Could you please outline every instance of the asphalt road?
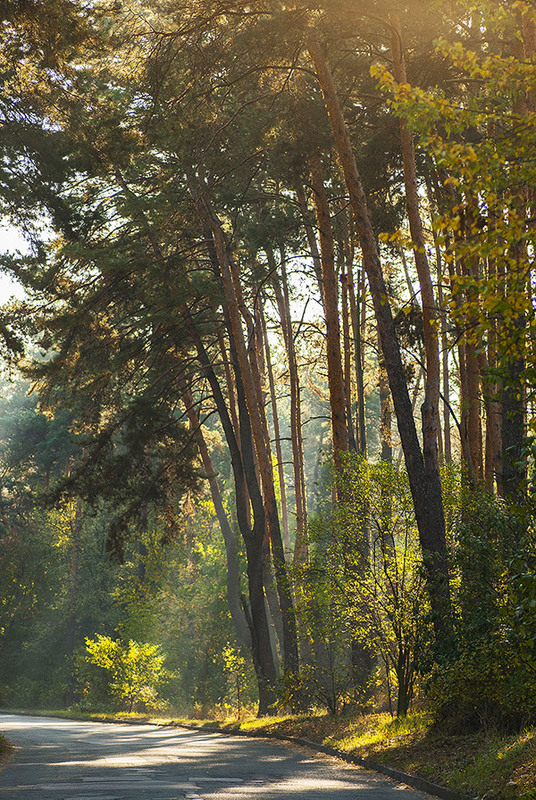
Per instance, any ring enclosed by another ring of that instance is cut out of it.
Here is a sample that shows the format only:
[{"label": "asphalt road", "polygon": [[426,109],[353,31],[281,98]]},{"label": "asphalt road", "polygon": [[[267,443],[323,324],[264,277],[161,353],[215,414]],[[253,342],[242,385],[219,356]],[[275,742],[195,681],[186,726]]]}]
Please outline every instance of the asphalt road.
[{"label": "asphalt road", "polygon": [[194,731],[186,729],[145,725],[108,724],[0,714],[0,730],[17,748],[15,757],[0,774],[0,798],[7,800],[214,800],[376,800],[424,800],[424,796],[368,771],[348,765],[326,756],[316,756],[304,748],[265,740]]}]

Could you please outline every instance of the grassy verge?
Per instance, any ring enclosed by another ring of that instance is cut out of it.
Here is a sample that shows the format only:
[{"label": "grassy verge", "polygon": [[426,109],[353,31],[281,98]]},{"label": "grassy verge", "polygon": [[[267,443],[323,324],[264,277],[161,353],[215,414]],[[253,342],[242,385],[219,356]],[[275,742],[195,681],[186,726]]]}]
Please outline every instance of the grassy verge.
[{"label": "grassy verge", "polygon": [[[391,766],[468,795],[488,800],[536,800],[536,730],[532,729],[517,735],[505,736],[493,731],[467,735],[446,735],[434,729],[430,715],[423,713],[415,713],[402,720],[393,720],[386,714],[357,717],[340,717],[320,716],[267,718],[259,720],[245,720],[239,724],[242,729],[260,732],[268,732],[299,736],[320,743],[330,745],[345,752]],[[229,722],[218,725],[227,728],[237,727],[239,723]]]},{"label": "grassy verge", "polygon": [[393,720],[386,713],[358,717],[318,715],[269,717],[258,719],[251,715],[244,715],[243,719],[199,719],[151,716],[146,714],[81,714],[77,712],[54,712],[63,716],[99,720],[136,721],[160,724],[193,724],[230,731],[239,729],[259,734],[274,733],[305,738],[313,742],[328,745],[357,756],[386,764],[481,800],[536,800],[536,729],[527,730],[521,734],[505,736],[495,732],[460,735],[446,735],[433,728],[431,716],[425,713],[415,713],[402,720]]},{"label": "grassy verge", "polygon": [[6,740],[4,736],[0,734],[0,771],[6,763],[10,760],[13,752],[13,746]]}]

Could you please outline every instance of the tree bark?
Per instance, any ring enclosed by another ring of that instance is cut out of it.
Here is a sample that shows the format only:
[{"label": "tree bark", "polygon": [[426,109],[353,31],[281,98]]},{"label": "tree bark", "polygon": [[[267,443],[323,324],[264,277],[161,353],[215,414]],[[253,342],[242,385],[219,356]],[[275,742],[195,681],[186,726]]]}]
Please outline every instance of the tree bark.
[{"label": "tree bark", "polygon": [[[270,641],[270,635],[266,610],[263,579],[263,565],[264,519],[255,518],[252,530],[250,520],[248,487],[242,455],[235,433],[224,396],[208,355],[187,307],[183,305],[181,309],[186,325],[197,351],[199,361],[211,388],[215,403],[230,452],[236,495],[236,509],[238,526],[245,544],[248,582],[249,610],[241,599],[252,638],[252,656],[257,678],[259,694],[259,716],[266,714],[276,699],[274,689],[277,673]],[[256,477],[254,472],[249,477],[249,489]],[[247,435],[240,430],[240,433],[247,446]],[[241,420],[240,429],[244,427],[245,423]],[[257,488],[257,493],[252,492],[260,497],[260,492]]]},{"label": "tree bark", "polygon": [[352,360],[350,326],[349,299],[347,273],[341,273],[341,300],[343,331],[344,374],[344,384],[346,403],[346,413],[348,436],[349,451],[357,452],[357,445],[354,430],[352,403]]},{"label": "tree bark", "polygon": [[[361,286],[359,293],[359,301],[356,300],[352,265],[350,262],[347,267],[347,286],[350,309],[350,314],[352,333],[354,344],[354,365],[357,400],[356,420],[357,424],[357,452],[366,458],[367,448],[365,409],[364,372],[363,365],[363,343],[361,327],[361,306],[363,301],[361,297]],[[361,271],[359,271],[359,286],[361,282]]]},{"label": "tree bark", "polygon": [[450,382],[449,359],[447,329],[447,311],[444,305],[443,286],[442,282],[443,278],[441,252],[434,233],[434,241],[436,253],[436,257],[438,281],[438,299],[441,317],[440,322],[441,349],[442,357],[443,432],[444,440],[444,459],[447,464],[452,463],[452,450],[450,420]]},{"label": "tree bark", "polygon": [[[400,130],[407,212],[414,249],[415,262],[421,293],[426,370],[425,377],[425,395],[422,407],[422,423],[423,451],[426,474],[434,483],[439,484],[438,436],[439,426],[440,370],[437,314],[437,309],[426,249],[426,244],[420,211],[417,187],[417,176],[413,138],[405,121],[401,119]],[[403,84],[407,82],[405,63],[401,40],[400,23],[397,15],[393,14],[389,17],[391,25],[391,44],[394,76],[399,83]]]},{"label": "tree bark", "polygon": [[290,312],[290,306],[286,270],[283,258],[281,260],[281,281],[277,275],[275,258],[273,252],[267,250],[268,262],[272,271],[272,281],[280,318],[289,369],[291,417],[290,424],[295,498],[296,528],[294,554],[294,560],[302,564],[307,559],[308,549],[306,537],[307,514],[306,503],[301,408],[301,391],[293,329]]},{"label": "tree bark", "polygon": [[237,543],[223,504],[221,493],[214,468],[202,430],[198,414],[194,405],[192,393],[188,387],[183,389],[183,398],[191,429],[194,433],[209,486],[216,514],[224,540],[226,555],[227,573],[226,586],[229,611],[234,624],[238,639],[250,649],[252,644],[251,634],[244,616],[240,598],[240,575]]},{"label": "tree bark", "polygon": [[270,346],[267,333],[266,319],[263,311],[261,307],[260,319],[262,330],[266,364],[272,413],[272,419],[274,431],[274,438],[281,503],[281,519],[284,544],[286,552],[289,553],[291,548],[290,541],[288,515],[288,505],[286,489],[286,484],[281,443],[281,437],[275,383],[271,358]]},{"label": "tree bark", "polygon": [[326,324],[326,346],[333,443],[333,454],[335,471],[338,475],[342,467],[341,453],[348,451],[348,432],[346,418],[346,403],[341,353],[337,281],[335,266],[335,255],[333,235],[331,224],[327,194],[325,189],[321,162],[318,154],[308,156],[320,241],[323,301]]},{"label": "tree bark", "polygon": [[314,228],[310,221],[305,192],[302,185],[298,184],[296,188],[296,192],[298,204],[300,211],[313,263],[314,270],[320,293],[320,297],[323,299],[321,258],[316,237]]},{"label": "tree bark", "polygon": [[324,97],[353,210],[372,298],[409,479],[427,578],[427,588],[432,610],[436,642],[439,646],[448,645],[452,627],[444,516],[439,475],[426,467],[419,443],[392,314],[381,266],[377,244],[350,139],[326,54],[318,41],[312,35],[308,42],[308,48]]},{"label": "tree bark", "polygon": [[78,604],[80,587],[79,568],[80,570],[81,538],[83,519],[82,501],[78,498],[75,502],[74,517],[70,522],[71,536],[71,552],[69,586],[69,615],[67,623],[67,646],[66,650],[69,667],[69,677],[66,695],[66,705],[70,706],[74,701],[76,694],[76,673],[74,660],[78,623]]},{"label": "tree bark", "polygon": [[393,458],[392,439],[392,417],[390,399],[389,383],[387,374],[384,363],[380,359],[379,368],[379,386],[380,408],[380,455],[381,461],[391,463]]},{"label": "tree bark", "polygon": [[[274,484],[270,445],[257,360],[255,355],[249,359],[241,319],[241,288],[236,266],[229,255],[228,243],[220,222],[204,190],[201,195],[193,185],[191,190],[197,207],[202,218],[211,229],[220,272],[220,278],[226,302],[226,311],[229,322],[229,335],[236,349],[237,365],[240,369],[245,401],[251,425],[252,437],[261,481],[266,517],[272,550],[280,607],[283,619],[284,643],[284,663],[286,672],[297,673],[299,665],[296,626],[291,588],[286,566]],[[250,335],[250,348],[253,341]]]}]

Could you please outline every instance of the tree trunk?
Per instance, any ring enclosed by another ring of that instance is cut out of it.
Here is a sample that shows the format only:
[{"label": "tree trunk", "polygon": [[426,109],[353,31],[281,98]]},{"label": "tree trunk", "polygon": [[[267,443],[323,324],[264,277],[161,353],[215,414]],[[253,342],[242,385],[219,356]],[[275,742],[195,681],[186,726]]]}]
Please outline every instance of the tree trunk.
[{"label": "tree trunk", "polygon": [[143,502],[140,509],[139,530],[137,538],[137,545],[138,563],[137,567],[138,583],[139,590],[142,591],[146,580],[146,560],[148,553],[143,536],[148,532],[148,512],[147,503]]},{"label": "tree trunk", "polygon": [[232,375],[231,366],[225,344],[223,333],[221,330],[218,330],[218,342],[226,379],[227,394],[229,411],[234,430],[238,432],[238,416],[236,404],[236,396]]},{"label": "tree trunk", "polygon": [[[502,455],[500,471],[501,475],[500,483],[503,496],[507,499],[519,504],[524,503],[526,492],[526,481],[527,475],[525,445],[525,397],[523,373],[525,366],[523,357],[510,356],[504,366],[504,383],[502,395]],[[521,314],[515,323],[517,328],[525,324]]]},{"label": "tree trunk", "polygon": [[388,377],[383,360],[380,359],[379,366],[379,386],[380,408],[380,457],[382,462],[392,462],[392,418]]},{"label": "tree trunk", "polygon": [[343,331],[344,374],[344,383],[346,402],[346,413],[348,434],[349,450],[357,453],[357,445],[354,430],[352,407],[352,373],[353,375],[352,363],[349,305],[348,282],[346,273],[341,273],[341,299]]},{"label": "tree trunk", "polygon": [[290,309],[287,276],[283,256],[281,260],[281,281],[278,279],[274,254],[268,250],[267,254],[269,266],[272,271],[272,281],[281,322],[289,369],[291,416],[290,422],[295,499],[296,523],[296,529],[294,553],[294,560],[301,563],[307,560],[308,548],[306,537],[307,516],[304,465],[301,408],[301,391]]},{"label": "tree trunk", "polygon": [[452,463],[452,450],[450,420],[450,410],[449,359],[447,329],[447,311],[444,304],[443,287],[442,281],[443,277],[441,252],[434,233],[434,239],[436,256],[438,283],[438,299],[441,317],[440,326],[442,362],[443,427],[444,445],[444,459],[447,464]]},{"label": "tree trunk", "polygon": [[[231,457],[236,497],[236,509],[238,526],[245,544],[248,582],[249,609],[241,597],[241,601],[251,634],[252,646],[252,656],[258,682],[259,698],[259,716],[266,714],[275,700],[275,693],[274,689],[277,673],[272,650],[265,601],[263,579],[263,560],[264,520],[254,519],[253,530],[250,524],[250,505],[244,463],[223,393],[207,352],[186,306],[183,305],[181,309],[186,325],[197,351],[199,361],[211,388]],[[241,419],[240,433],[247,446],[247,435],[241,432],[246,423]],[[249,488],[256,479],[254,471],[249,477]],[[257,487],[257,492],[252,492],[260,497],[260,492]]]},{"label": "tree trunk", "polygon": [[[240,370],[246,404],[250,422],[255,453],[260,475],[266,517],[271,544],[284,632],[284,657],[285,671],[296,674],[299,665],[296,626],[291,588],[286,566],[276,499],[268,429],[264,408],[258,365],[255,354],[249,359],[241,319],[241,290],[236,266],[229,257],[228,244],[220,222],[206,195],[201,196],[192,185],[192,193],[201,216],[211,229],[219,266],[221,282],[226,302],[226,312],[229,322],[229,335],[236,349],[237,366]],[[253,342],[250,337],[250,349]]]},{"label": "tree trunk", "polygon": [[277,401],[271,355],[264,312],[261,307],[260,320],[262,330],[266,364],[272,413],[272,419],[274,431],[274,437],[281,504],[281,517],[283,537],[286,554],[290,553],[291,546],[290,542],[288,516],[288,504],[286,490],[286,484],[281,443],[281,439]]},{"label": "tree trunk", "polygon": [[[354,348],[354,364],[357,400],[356,420],[357,424],[357,450],[361,456],[366,457],[367,449],[365,411],[364,374],[363,363],[363,345],[361,327],[361,316],[362,292],[360,286],[359,297],[359,303],[356,298],[351,262],[347,266],[347,286],[350,309],[350,315]],[[361,283],[361,271],[359,271],[359,283]]]},{"label": "tree trunk", "polygon": [[298,184],[296,188],[297,199],[312,259],[315,275],[317,280],[321,298],[323,299],[322,276],[321,256],[318,248],[318,244],[314,228],[309,217],[307,202],[304,189],[302,185]]},{"label": "tree trunk", "polygon": [[74,659],[78,622],[79,573],[81,546],[81,535],[83,520],[82,501],[78,498],[75,503],[74,518],[71,522],[71,554],[69,588],[69,615],[67,623],[67,661],[69,668],[68,686],[66,696],[66,705],[70,706],[74,702],[76,691],[76,675]]},{"label": "tree trunk", "polygon": [[326,324],[326,347],[333,443],[333,456],[336,475],[340,473],[342,464],[341,453],[348,451],[348,434],[345,409],[346,404],[341,354],[337,282],[335,267],[335,256],[333,234],[331,224],[327,194],[325,189],[320,158],[317,154],[309,155],[309,163],[320,241],[323,299]]},{"label": "tree trunk", "polygon": [[191,389],[183,388],[183,398],[191,429],[194,433],[208,482],[216,514],[224,540],[226,554],[227,576],[226,582],[228,607],[234,624],[238,639],[250,649],[252,645],[251,635],[243,613],[240,597],[240,575],[237,543],[226,513],[216,475],[201,427],[200,421],[194,405]]},{"label": "tree trunk", "polygon": [[[426,250],[424,231],[419,209],[415,155],[412,135],[403,119],[400,120],[400,130],[407,212],[414,249],[415,261],[421,292],[426,369],[425,380],[425,395],[422,409],[422,429],[424,464],[428,479],[436,485],[440,484],[439,472],[438,449],[440,382],[440,368],[437,315],[436,304]],[[403,85],[407,82],[406,72],[401,40],[400,25],[398,17],[392,13],[390,17],[391,29],[391,44],[394,74],[397,81]]]},{"label": "tree trunk", "polygon": [[448,644],[452,626],[444,516],[439,475],[426,467],[419,443],[391,309],[381,267],[377,245],[351,143],[327,58],[319,42],[312,37],[307,44],[324,97],[353,210],[372,298],[409,479],[427,578],[427,587],[433,614],[435,637],[438,645]]}]

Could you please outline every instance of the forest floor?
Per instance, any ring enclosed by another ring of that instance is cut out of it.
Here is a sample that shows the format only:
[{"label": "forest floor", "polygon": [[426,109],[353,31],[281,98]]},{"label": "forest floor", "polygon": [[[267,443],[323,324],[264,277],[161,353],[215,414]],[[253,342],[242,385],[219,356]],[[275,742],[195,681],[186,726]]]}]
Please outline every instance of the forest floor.
[{"label": "forest floor", "polygon": [[306,739],[311,742],[332,747],[345,753],[389,766],[479,800],[536,800],[536,729],[529,729],[519,734],[506,735],[492,730],[468,734],[443,733],[433,725],[431,716],[423,712],[410,714],[406,719],[393,720],[389,714],[373,714],[361,716],[340,715],[336,717],[324,714],[257,718],[245,711],[240,721],[235,717],[203,719],[152,716],[147,714],[81,714],[75,711],[59,713],[63,716],[91,719],[104,719],[122,721],[145,721],[159,724],[194,725],[200,727],[210,727],[229,732],[240,730],[258,735],[268,734]]}]

